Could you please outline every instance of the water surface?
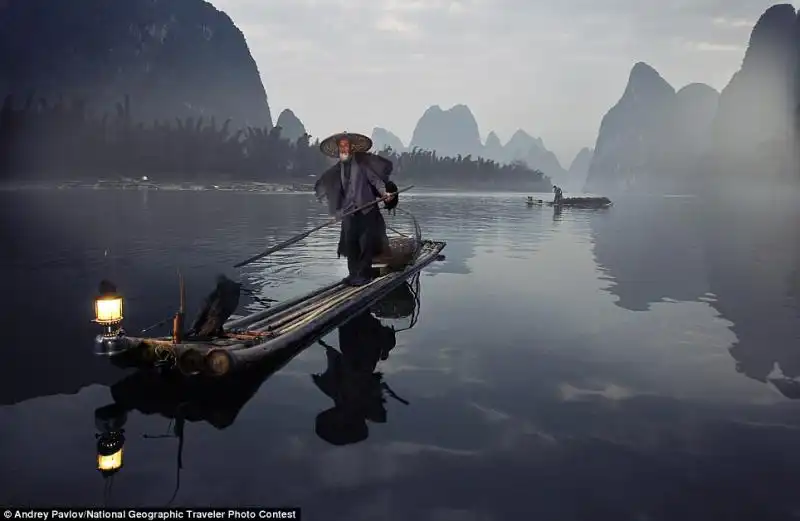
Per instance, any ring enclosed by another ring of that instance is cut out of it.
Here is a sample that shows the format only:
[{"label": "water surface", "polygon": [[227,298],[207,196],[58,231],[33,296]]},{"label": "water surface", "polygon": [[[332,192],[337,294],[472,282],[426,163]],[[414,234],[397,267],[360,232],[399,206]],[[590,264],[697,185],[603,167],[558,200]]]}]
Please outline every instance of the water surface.
[{"label": "water surface", "polygon": [[[710,211],[685,198],[622,201],[602,212],[526,208],[523,196],[510,194],[413,194],[400,203],[419,218],[426,237],[447,240],[446,261],[432,265],[420,276],[420,316],[413,328],[395,333],[395,346],[376,369],[407,405],[387,397],[385,422],[366,421],[367,439],[342,446],[331,445],[315,434],[316,415],[334,406],[310,376],[327,370],[326,348],[313,344],[268,379],[254,378],[244,395],[220,396],[192,405],[195,420],[186,424],[177,505],[290,505],[303,507],[305,520],[680,519],[790,519],[800,514],[800,458],[796,376],[800,375],[798,348],[796,213],[756,219],[747,209]],[[240,271],[229,267],[271,244],[324,221],[323,208],[308,194],[68,190],[2,193],[5,288],[4,315],[12,317],[0,383],[0,460],[0,502],[47,506],[70,504],[165,505],[176,490],[177,439],[142,437],[170,432],[165,410],[129,411],[125,427],[125,462],[110,488],[95,469],[95,410],[124,395],[137,400],[148,392],[144,383],[92,356],[92,299],[98,280],[110,276],[126,295],[126,327],[133,332],[171,315],[178,305],[177,269],[185,276],[192,316],[220,271],[241,281],[261,298],[283,299],[342,277],[345,260],[335,258],[338,229],[329,229]],[[358,352],[371,350],[367,320]],[[388,223],[408,231],[408,220],[400,213]],[[242,309],[251,312],[264,304],[246,297]],[[335,331],[324,342],[338,348],[340,337]],[[410,325],[402,318],[390,323],[399,329]],[[160,409],[178,406],[164,396]],[[358,345],[360,331],[346,338]]]}]

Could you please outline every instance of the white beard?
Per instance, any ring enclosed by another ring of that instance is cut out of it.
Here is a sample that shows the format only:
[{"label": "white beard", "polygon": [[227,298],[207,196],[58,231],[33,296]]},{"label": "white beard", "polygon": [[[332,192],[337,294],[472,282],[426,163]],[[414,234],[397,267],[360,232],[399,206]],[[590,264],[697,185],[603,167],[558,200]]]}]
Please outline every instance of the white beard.
[{"label": "white beard", "polygon": [[344,162],[345,162],[349,161],[350,157],[350,155],[349,154],[341,153],[339,155],[340,160]]}]

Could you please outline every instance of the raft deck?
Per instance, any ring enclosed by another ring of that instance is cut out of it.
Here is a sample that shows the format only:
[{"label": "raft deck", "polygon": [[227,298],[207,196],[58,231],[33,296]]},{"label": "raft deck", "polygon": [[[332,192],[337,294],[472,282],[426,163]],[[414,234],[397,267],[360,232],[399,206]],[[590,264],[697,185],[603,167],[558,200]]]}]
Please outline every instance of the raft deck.
[{"label": "raft deck", "polygon": [[364,286],[356,287],[347,286],[340,281],[326,286],[299,297],[288,300],[262,311],[228,321],[225,325],[225,337],[208,340],[189,340],[175,345],[169,337],[151,338],[124,337],[124,341],[129,343],[129,351],[137,351],[143,361],[153,363],[170,361],[185,374],[202,374],[214,377],[219,377],[250,366],[279,351],[296,344],[328,327],[331,323],[364,309],[420,271],[438,258],[447,243],[435,241],[422,241],[414,260],[403,270],[385,273]]}]

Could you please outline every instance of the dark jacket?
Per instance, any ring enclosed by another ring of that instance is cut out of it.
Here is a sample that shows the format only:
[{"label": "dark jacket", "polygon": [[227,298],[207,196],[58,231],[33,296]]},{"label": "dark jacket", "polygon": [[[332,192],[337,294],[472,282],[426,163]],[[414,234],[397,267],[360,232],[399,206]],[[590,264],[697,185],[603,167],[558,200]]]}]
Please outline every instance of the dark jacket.
[{"label": "dark jacket", "polygon": [[[341,178],[341,163],[340,161],[321,174],[314,187],[317,198],[321,200],[327,198],[329,215],[337,215],[341,209],[344,196],[344,189]],[[394,166],[390,160],[371,153],[356,153],[352,159],[357,163],[368,177],[375,176],[384,184],[388,182]],[[375,199],[381,195],[373,185]]]}]

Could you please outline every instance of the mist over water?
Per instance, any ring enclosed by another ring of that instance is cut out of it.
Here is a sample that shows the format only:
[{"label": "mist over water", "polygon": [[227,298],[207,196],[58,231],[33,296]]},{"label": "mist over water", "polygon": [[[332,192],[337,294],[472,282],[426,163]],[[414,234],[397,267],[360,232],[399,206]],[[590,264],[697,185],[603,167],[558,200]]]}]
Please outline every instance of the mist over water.
[{"label": "mist over water", "polygon": [[[420,317],[414,328],[396,334],[397,345],[378,367],[387,382],[409,405],[388,399],[386,423],[369,422],[369,438],[357,444],[335,448],[314,435],[315,416],[332,405],[309,376],[326,370],[326,353],[320,345],[311,346],[237,403],[201,409],[186,427],[178,505],[299,504],[310,519],[784,519],[800,508],[794,485],[800,477],[796,382],[800,369],[798,354],[798,265],[797,209],[776,199],[769,205],[737,201],[708,203],[699,198],[628,197],[603,212],[527,207],[521,194],[408,194],[400,204],[419,219],[425,237],[447,241],[446,261],[429,266],[420,278]],[[344,259],[336,260],[337,227],[328,228],[293,247],[236,272],[229,266],[272,244],[326,220],[324,209],[308,194],[273,195],[243,193],[69,190],[0,192],[4,242],[13,254],[3,258],[14,322],[8,326],[6,362],[0,369],[1,502],[37,505],[102,504],[104,483],[94,467],[94,410],[119,397],[135,387],[126,373],[92,356],[92,298],[99,279],[110,276],[126,295],[125,328],[134,332],[173,314],[178,304],[177,268],[185,276],[191,317],[220,271],[242,282],[257,296],[281,300],[343,277]],[[114,478],[109,505],[164,505],[175,490],[176,439],[143,439],[167,431],[170,420],[154,411],[128,412],[124,468]],[[400,213],[388,222],[402,231],[409,224]],[[243,294],[244,310],[263,307]],[[325,342],[338,347],[336,331]]]}]

